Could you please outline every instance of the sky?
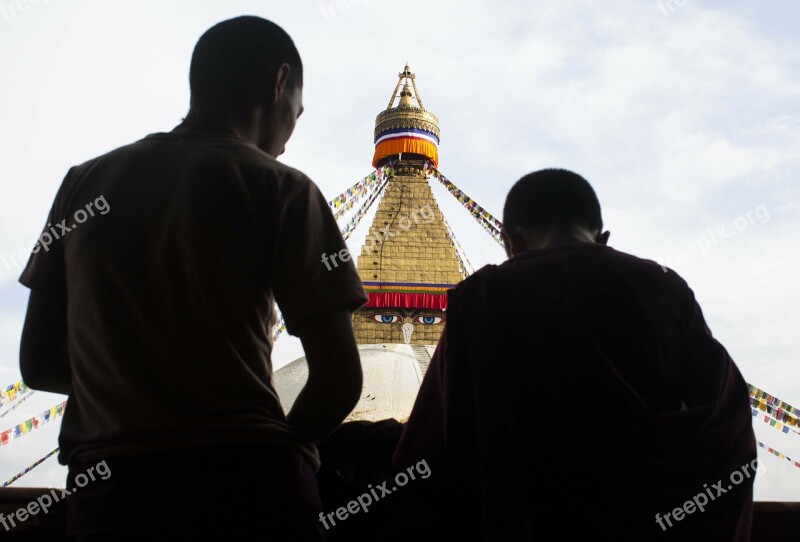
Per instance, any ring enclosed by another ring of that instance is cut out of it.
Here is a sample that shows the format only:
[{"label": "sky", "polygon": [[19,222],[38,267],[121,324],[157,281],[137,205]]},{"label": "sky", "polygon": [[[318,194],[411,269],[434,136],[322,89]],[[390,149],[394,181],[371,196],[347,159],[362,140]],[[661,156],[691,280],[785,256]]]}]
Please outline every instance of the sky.
[{"label": "sky", "polygon": [[[425,105],[441,119],[440,171],[499,219],[507,190],[522,175],[544,167],[564,167],[582,174],[596,187],[613,248],[663,263],[689,281],[716,338],[728,349],[747,381],[794,405],[800,404],[800,287],[796,276],[800,261],[800,35],[796,30],[800,4],[786,0],[764,5],[758,2],[689,0],[488,2],[348,0],[334,1],[60,0],[0,1],[0,63],[3,80],[0,120],[0,386],[19,380],[18,349],[28,292],[17,283],[30,247],[41,230],[56,191],[69,167],[152,133],[172,129],[188,110],[188,65],[195,40],[212,24],[236,15],[255,14],[274,20],[292,34],[304,61],[304,112],[281,160],[307,173],[330,199],[371,171],[375,114],[385,108],[403,65],[409,62]],[[504,261],[504,253],[444,189],[432,181],[435,196],[475,268]],[[57,446],[58,421],[0,448],[0,479],[6,480]],[[800,500],[800,469],[773,455],[761,455],[765,472],[757,477],[754,496],[759,500]],[[800,434],[783,434],[755,418],[756,438],[800,461]],[[1,431],[62,401],[63,396],[40,392],[0,421]],[[15,486],[62,486],[66,470],[52,458],[18,481]],[[272,362],[278,368],[302,355],[298,340],[284,335],[277,343]],[[349,243],[354,254],[365,237],[370,214]]]}]

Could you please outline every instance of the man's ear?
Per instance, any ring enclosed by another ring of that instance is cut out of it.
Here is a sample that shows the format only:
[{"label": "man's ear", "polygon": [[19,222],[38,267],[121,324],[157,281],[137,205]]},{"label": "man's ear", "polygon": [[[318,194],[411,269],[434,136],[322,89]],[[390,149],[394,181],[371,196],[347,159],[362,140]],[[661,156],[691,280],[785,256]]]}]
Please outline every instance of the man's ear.
[{"label": "man's ear", "polygon": [[501,238],[502,238],[507,256],[510,258],[519,253],[523,252],[525,249],[525,241],[522,235],[518,233],[513,233],[503,228],[501,231]]},{"label": "man's ear", "polygon": [[286,90],[287,85],[291,69],[288,63],[283,63],[278,67],[275,80],[275,85],[273,91],[273,96],[272,105],[275,105]]},{"label": "man's ear", "polygon": [[596,236],[595,240],[598,244],[607,245],[610,235],[610,231],[606,231]]}]

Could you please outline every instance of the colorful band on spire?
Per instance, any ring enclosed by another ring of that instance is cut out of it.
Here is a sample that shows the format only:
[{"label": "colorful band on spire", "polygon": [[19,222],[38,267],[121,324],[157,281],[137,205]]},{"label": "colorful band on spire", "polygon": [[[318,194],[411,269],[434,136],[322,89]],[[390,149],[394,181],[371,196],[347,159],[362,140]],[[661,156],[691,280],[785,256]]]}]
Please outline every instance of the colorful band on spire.
[{"label": "colorful band on spire", "polygon": [[391,129],[381,133],[380,135],[376,137],[374,142],[376,145],[386,140],[403,138],[420,139],[426,140],[438,146],[439,144],[439,137],[433,133],[425,130],[414,128],[397,128],[395,129]]},{"label": "colorful band on spire", "polygon": [[364,281],[363,285],[369,299],[364,308],[382,308],[386,307],[399,308],[409,308],[443,310],[447,309],[447,291],[455,287],[454,284],[404,283],[394,282],[374,282]]},{"label": "colorful band on spire", "polygon": [[376,144],[375,151],[373,158],[373,166],[376,167],[380,160],[386,157],[409,153],[422,155],[429,159],[436,166],[438,163],[438,148],[437,144],[427,139],[415,136],[411,137],[404,136],[395,138],[386,139]]}]

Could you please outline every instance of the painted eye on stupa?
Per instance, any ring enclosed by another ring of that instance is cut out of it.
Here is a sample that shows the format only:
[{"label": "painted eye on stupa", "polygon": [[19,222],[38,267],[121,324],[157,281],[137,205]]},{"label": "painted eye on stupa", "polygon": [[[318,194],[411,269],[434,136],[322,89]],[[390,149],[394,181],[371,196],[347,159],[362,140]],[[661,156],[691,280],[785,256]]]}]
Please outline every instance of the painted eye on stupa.
[{"label": "painted eye on stupa", "polygon": [[374,314],[376,315],[372,315],[372,319],[380,323],[390,324],[400,321],[400,316],[396,315],[378,314]]},{"label": "painted eye on stupa", "polygon": [[442,317],[434,316],[417,316],[414,320],[415,323],[419,323],[425,325],[433,325],[441,323],[444,319]]}]

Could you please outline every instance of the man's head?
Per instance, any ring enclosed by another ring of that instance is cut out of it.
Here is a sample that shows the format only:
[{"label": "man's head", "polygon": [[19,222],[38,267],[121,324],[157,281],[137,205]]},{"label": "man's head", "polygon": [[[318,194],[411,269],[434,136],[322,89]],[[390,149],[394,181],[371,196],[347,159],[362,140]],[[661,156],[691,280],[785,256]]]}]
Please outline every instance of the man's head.
[{"label": "man's head", "polygon": [[576,242],[595,242],[605,244],[610,234],[601,232],[603,227],[600,205],[595,193],[588,181],[576,173],[561,169],[544,169],[523,176],[511,189],[505,201],[502,232],[507,254],[511,257],[527,250],[546,248]]},{"label": "man's head", "polygon": [[256,132],[253,136],[257,145],[273,156],[281,154],[294,129],[297,118],[302,112],[302,95],[303,71],[301,58],[291,38],[282,28],[268,20],[252,16],[243,16],[218,23],[203,34],[196,45],[192,57],[190,72],[191,104],[192,112],[196,117],[204,119],[240,119],[245,116],[251,116]]}]

